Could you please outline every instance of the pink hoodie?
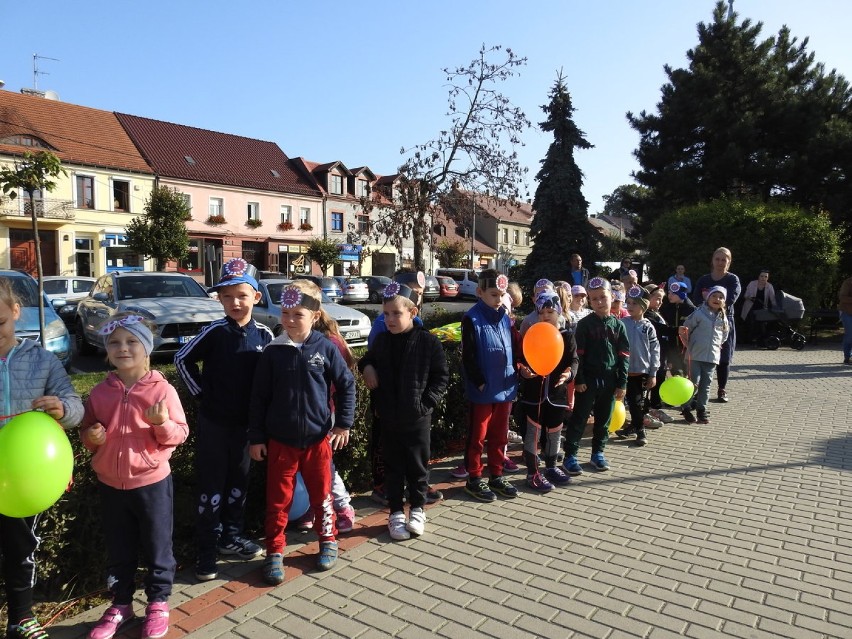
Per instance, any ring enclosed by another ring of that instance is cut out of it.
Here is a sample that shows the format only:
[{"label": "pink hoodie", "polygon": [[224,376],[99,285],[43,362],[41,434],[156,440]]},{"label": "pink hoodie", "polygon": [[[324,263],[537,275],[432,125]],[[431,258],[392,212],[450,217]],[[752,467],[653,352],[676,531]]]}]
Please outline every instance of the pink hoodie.
[{"label": "pink hoodie", "polygon": [[[186,418],[176,390],[170,385],[159,371],[151,371],[128,389],[113,371],[104,381],[93,388],[85,404],[85,413],[80,428],[84,445],[94,453],[90,464],[101,482],[116,489],[128,490],[156,483],[170,474],[169,459],[175,447],[186,440],[188,433]],[[169,419],[160,425],[153,426],[144,419],[144,412],[151,406],[164,398],[167,404]],[[106,442],[98,447],[92,446],[82,432],[97,422],[101,423],[106,431]]]}]

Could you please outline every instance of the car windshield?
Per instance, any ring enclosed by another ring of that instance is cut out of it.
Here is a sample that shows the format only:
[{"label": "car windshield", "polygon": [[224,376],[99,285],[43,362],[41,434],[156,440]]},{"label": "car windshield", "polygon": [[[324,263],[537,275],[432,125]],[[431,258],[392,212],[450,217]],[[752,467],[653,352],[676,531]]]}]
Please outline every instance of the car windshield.
[{"label": "car windshield", "polygon": [[350,278],[344,281],[349,285],[356,284],[361,284],[365,283],[363,279],[359,278]]},{"label": "car windshield", "polygon": [[49,295],[52,294],[62,294],[66,293],[66,288],[67,288],[65,280],[43,280],[43,286],[44,292]]},{"label": "car windshield", "polygon": [[208,297],[207,293],[196,281],[189,277],[164,275],[160,276],[133,277],[133,276],[116,278],[115,283],[117,290],[117,299],[124,300],[130,299],[176,297],[194,297],[203,298]]},{"label": "car windshield", "polygon": [[[287,283],[273,283],[267,285],[267,291],[272,304],[280,305],[282,289],[289,284]],[[334,302],[323,292],[322,295],[322,304],[330,304]]]},{"label": "car windshield", "polygon": [[13,291],[23,307],[34,307],[38,306],[38,291],[36,283],[32,278],[22,276],[20,277],[12,277],[8,278],[12,286]]}]

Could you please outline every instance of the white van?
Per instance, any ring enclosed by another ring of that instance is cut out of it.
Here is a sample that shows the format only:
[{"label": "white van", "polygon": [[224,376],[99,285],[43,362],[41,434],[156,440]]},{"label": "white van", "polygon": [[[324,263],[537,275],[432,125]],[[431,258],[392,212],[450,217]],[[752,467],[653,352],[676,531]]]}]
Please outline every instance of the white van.
[{"label": "white van", "polygon": [[459,285],[459,296],[476,297],[476,292],[478,285],[478,276],[476,272],[470,269],[454,268],[437,269],[435,276],[443,276],[451,278]]}]

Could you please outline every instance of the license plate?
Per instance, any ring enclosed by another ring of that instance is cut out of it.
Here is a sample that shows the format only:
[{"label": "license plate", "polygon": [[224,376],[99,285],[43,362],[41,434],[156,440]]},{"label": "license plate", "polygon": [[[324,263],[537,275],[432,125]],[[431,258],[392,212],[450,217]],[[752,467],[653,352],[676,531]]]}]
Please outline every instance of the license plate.
[{"label": "license plate", "polygon": [[343,335],[345,340],[356,339],[360,338],[360,332],[356,331],[352,332],[345,332]]},{"label": "license plate", "polygon": [[192,336],[179,336],[179,343],[184,344],[194,339],[195,335],[190,335]]}]

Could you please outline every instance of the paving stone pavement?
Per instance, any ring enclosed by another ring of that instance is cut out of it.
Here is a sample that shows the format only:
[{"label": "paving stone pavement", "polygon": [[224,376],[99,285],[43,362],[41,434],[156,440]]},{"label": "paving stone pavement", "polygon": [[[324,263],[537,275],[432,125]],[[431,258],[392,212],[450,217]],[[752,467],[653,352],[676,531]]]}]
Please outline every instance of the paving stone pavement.
[{"label": "paving stone pavement", "polygon": [[[359,637],[548,638],[589,637],[599,639],[637,637],[850,638],[852,632],[852,367],[842,367],[838,343],[822,342],[799,352],[783,347],[775,352],[739,349],[729,383],[730,403],[710,405],[710,426],[670,424],[649,433],[649,445],[639,449],[626,442],[611,441],[606,451],[613,470],[602,474],[589,470],[569,486],[541,496],[522,488],[523,475],[515,475],[521,493],[517,499],[485,504],[472,501],[462,490],[462,482],[447,483],[445,502],[429,509],[426,535],[406,542],[391,542],[385,530],[386,514],[360,505],[358,528],[340,541],[343,551],[337,568],[327,573],[312,571],[313,535],[302,537],[285,560],[289,580],[275,589],[261,584],[258,561],[225,564],[219,580],[197,585],[191,575],[181,575],[174,591],[171,638]],[[82,638],[103,607],[50,627],[51,638]],[[433,482],[450,481],[449,471],[457,460],[448,460],[433,470]],[[138,638],[138,623],[119,636]],[[586,439],[580,454],[590,453]]]}]

